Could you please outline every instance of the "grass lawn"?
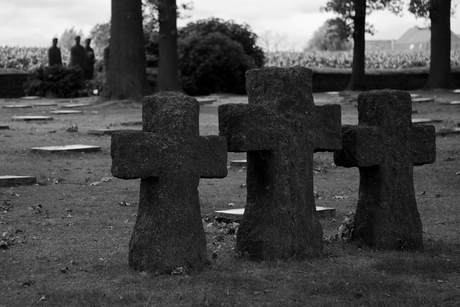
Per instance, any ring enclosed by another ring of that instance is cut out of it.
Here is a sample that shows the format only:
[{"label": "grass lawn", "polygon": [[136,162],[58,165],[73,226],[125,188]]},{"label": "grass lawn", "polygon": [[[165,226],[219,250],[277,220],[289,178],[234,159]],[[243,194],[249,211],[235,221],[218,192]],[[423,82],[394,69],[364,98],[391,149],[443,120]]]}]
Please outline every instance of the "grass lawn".
[{"label": "grass lawn", "polygon": [[[322,257],[300,261],[251,262],[235,253],[235,225],[218,224],[214,220],[214,210],[229,208],[228,203],[234,203],[236,208],[244,207],[246,199],[245,169],[231,168],[225,179],[202,179],[199,187],[201,207],[207,240],[209,264],[203,272],[163,276],[155,276],[131,271],[128,266],[128,245],[136,217],[140,180],[121,180],[111,176],[110,137],[89,135],[87,130],[106,127],[121,128],[120,122],[141,120],[141,105],[127,101],[108,101],[83,108],[85,114],[53,115],[53,121],[33,122],[10,121],[13,115],[49,115],[50,107],[35,107],[31,109],[0,109],[0,124],[9,124],[10,130],[0,130],[0,175],[31,175],[37,177],[38,185],[0,188],[0,279],[0,307],[21,306],[460,306],[460,135],[437,137],[437,160],[434,164],[414,167],[415,192],[423,224],[425,249],[420,252],[389,251],[373,250],[338,241],[325,242]],[[326,237],[336,234],[346,215],[355,210],[358,197],[359,171],[355,168],[347,169],[333,165],[332,153],[315,153],[315,189],[317,193],[316,205],[336,208],[336,217],[320,220]],[[419,92],[425,96],[437,96],[437,101],[413,105],[414,117],[440,119],[441,123],[433,124],[438,128],[453,127],[460,123],[460,106],[438,105],[440,101],[455,100],[456,96],[447,92]],[[217,105],[230,102],[246,102],[245,96],[222,96],[217,103],[200,107],[200,134],[218,134]],[[94,153],[32,153],[29,147],[80,144],[101,146],[103,151]],[[357,124],[357,111],[352,102],[333,96],[314,94],[319,103],[340,103],[342,107],[342,123]],[[229,160],[245,158],[245,154],[229,153]],[[0,106],[15,103],[0,100]]]}]

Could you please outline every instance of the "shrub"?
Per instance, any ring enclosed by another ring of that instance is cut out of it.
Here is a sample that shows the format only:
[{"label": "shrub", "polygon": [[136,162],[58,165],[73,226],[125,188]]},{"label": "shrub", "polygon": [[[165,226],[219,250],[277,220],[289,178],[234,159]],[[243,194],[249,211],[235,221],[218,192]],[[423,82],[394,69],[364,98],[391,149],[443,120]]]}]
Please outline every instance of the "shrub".
[{"label": "shrub", "polygon": [[215,92],[219,92],[245,94],[245,72],[255,67],[254,62],[251,57],[246,54],[241,44],[233,40],[227,36],[219,32],[213,32],[203,36],[199,35],[190,36],[182,42],[182,46],[180,64],[181,80],[183,88],[189,95],[205,95]]},{"label": "shrub", "polygon": [[238,24],[233,21],[227,21],[217,18],[211,18],[203,20],[199,20],[195,22],[191,22],[179,30],[179,37],[184,39],[189,36],[199,35],[204,36],[208,34],[218,32],[241,44],[245,54],[251,57],[256,67],[262,67],[264,63],[265,58],[263,50],[256,45],[257,39],[257,35],[251,31],[251,28],[246,24]]},{"label": "shrub", "polygon": [[82,68],[74,67],[54,66],[50,67],[46,66],[47,67],[40,67],[32,71],[31,75],[29,76],[28,81],[24,84],[24,88],[26,95],[31,95],[53,97],[63,98],[74,97],[78,97],[85,88],[84,76]]}]

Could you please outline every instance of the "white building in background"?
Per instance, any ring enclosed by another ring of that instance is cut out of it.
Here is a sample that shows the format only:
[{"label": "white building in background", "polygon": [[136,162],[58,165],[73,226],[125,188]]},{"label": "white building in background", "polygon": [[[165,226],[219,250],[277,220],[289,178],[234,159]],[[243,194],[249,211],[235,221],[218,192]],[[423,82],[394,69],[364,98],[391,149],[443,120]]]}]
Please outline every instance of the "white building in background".
[{"label": "white building in background", "polygon": [[[404,33],[399,39],[395,40],[366,40],[366,50],[389,50],[412,51],[416,51],[421,50],[430,51],[430,44],[431,32],[429,28],[425,28],[413,27]],[[460,38],[455,34],[451,30],[451,50],[460,49]]]}]

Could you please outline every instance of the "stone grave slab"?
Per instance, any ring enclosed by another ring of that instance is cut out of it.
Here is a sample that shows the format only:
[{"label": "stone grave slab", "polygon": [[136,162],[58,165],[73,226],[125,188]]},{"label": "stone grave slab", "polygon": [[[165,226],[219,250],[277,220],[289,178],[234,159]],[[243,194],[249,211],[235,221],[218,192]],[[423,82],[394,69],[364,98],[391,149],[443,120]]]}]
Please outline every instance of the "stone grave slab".
[{"label": "stone grave slab", "polygon": [[419,103],[430,102],[434,101],[434,98],[432,97],[424,97],[426,98],[421,97],[420,98],[416,98],[412,99],[412,102],[415,103]]},{"label": "stone grave slab", "polygon": [[[238,209],[234,209],[222,210],[214,211],[217,215],[216,214],[216,219],[227,219],[231,222],[236,222],[240,223],[242,220],[244,213],[245,209],[243,208],[236,208]],[[317,216],[321,219],[334,217],[336,213],[336,209],[328,207],[316,206],[316,210]]]},{"label": "stone grave slab", "polygon": [[247,202],[243,219],[238,231],[236,249],[248,255],[252,260],[300,259],[321,254],[323,234],[321,225],[316,214],[316,209],[313,182],[313,152],[340,150],[342,145],[341,120],[341,105],[330,105],[318,106],[314,104],[312,92],[312,71],[304,67],[279,68],[271,67],[246,71],[246,87],[248,91],[248,104],[226,104],[218,106],[219,134],[226,137],[229,152],[247,152]]},{"label": "stone grave slab", "polygon": [[411,121],[412,102],[409,93],[395,90],[369,91],[360,95],[358,99],[358,114],[359,122],[357,126],[345,125],[342,128],[343,149],[334,153],[334,161],[337,166],[350,167],[358,167],[360,173],[359,196],[355,217],[355,228],[351,239],[361,245],[369,246],[378,249],[391,249],[396,250],[419,249],[423,248],[423,233],[422,224],[415,197],[413,178],[413,166],[434,163],[436,159],[436,139],[435,126],[413,125]]},{"label": "stone grave slab", "polygon": [[28,104],[8,104],[10,105],[5,105],[1,107],[4,108],[9,108],[7,109],[14,108],[32,108],[32,105]]},{"label": "stone grave slab", "polygon": [[456,89],[454,90],[450,91],[455,94],[460,94],[460,89]]},{"label": "stone grave slab", "polygon": [[124,128],[126,129],[92,129],[87,131],[87,133],[91,135],[104,136],[104,135],[109,136],[116,132],[123,131],[140,131],[140,129],[130,129]]},{"label": "stone grave slab", "polygon": [[416,98],[420,98],[421,96],[421,94],[415,94],[411,93],[410,95],[412,99]]},{"label": "stone grave slab", "polygon": [[460,105],[460,101],[449,101],[447,102],[439,102],[440,105]]},{"label": "stone grave slab", "polygon": [[161,92],[155,95],[144,97],[142,111],[143,131],[124,131],[113,133],[111,143],[112,173],[115,177],[123,179],[134,179],[141,178],[138,214],[129,245],[129,264],[132,270],[161,274],[170,274],[172,270],[180,266],[192,270],[202,270],[207,263],[206,248],[206,240],[201,217],[198,189],[200,178],[224,178],[227,174],[227,151],[226,138],[219,136],[199,136],[199,118],[200,106],[196,99],[177,92]]},{"label": "stone grave slab", "polygon": [[42,107],[53,106],[57,106],[57,102],[51,101],[43,101],[41,102],[31,102],[32,106],[37,107]]},{"label": "stone grave slab", "polygon": [[52,146],[38,147],[32,147],[31,150],[33,152],[69,152],[73,151],[78,152],[94,152],[101,151],[101,147],[100,146],[88,145],[77,144],[73,145]]},{"label": "stone grave slab", "polygon": [[64,104],[59,107],[61,107],[66,109],[77,108],[83,107],[90,106],[93,104],[89,102],[86,103],[82,102],[78,103],[74,103]]},{"label": "stone grave slab", "polygon": [[217,101],[217,99],[209,98],[196,98],[200,105],[204,105],[211,104]]},{"label": "stone grave slab", "polygon": [[246,167],[247,165],[247,161],[246,159],[242,159],[240,160],[233,160],[230,162],[230,166],[233,167]]},{"label": "stone grave slab", "polygon": [[413,124],[421,124],[438,123],[443,121],[438,119],[421,118],[412,118],[412,120],[411,120]]},{"label": "stone grave slab", "polygon": [[460,127],[455,127],[451,128],[443,128],[436,130],[436,135],[443,136],[454,134],[460,134]]},{"label": "stone grave slab", "polygon": [[44,121],[53,120],[53,118],[49,116],[13,116],[12,119],[14,121]]},{"label": "stone grave slab", "polygon": [[139,121],[133,121],[123,122],[119,123],[119,125],[124,126],[136,126],[141,125],[143,124],[142,120],[137,120]]},{"label": "stone grave slab", "polygon": [[30,176],[10,176],[4,175],[6,176],[0,176],[0,187],[11,187],[21,185],[32,185],[37,183],[37,181],[36,177]]},{"label": "stone grave slab", "polygon": [[39,96],[25,96],[20,98],[22,100],[37,100],[43,98]]},{"label": "stone grave slab", "polygon": [[49,112],[50,114],[63,115],[69,115],[78,114],[82,114],[85,112],[81,110],[54,110]]}]

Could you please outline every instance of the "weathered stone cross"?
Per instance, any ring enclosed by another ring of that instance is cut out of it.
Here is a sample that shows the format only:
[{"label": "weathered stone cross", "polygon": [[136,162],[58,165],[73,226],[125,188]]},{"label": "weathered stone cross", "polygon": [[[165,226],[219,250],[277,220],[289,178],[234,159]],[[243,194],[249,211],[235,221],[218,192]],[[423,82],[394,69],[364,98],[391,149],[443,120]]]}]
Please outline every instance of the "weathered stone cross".
[{"label": "weathered stone cross", "polygon": [[310,69],[299,67],[293,68],[276,68],[256,69],[246,72],[249,105],[233,104],[221,105],[218,110],[220,135],[227,137],[228,150],[234,152],[247,152],[248,167],[247,172],[247,202],[243,219],[237,234],[237,249],[248,254],[251,259],[279,259],[302,258],[320,253],[322,248],[322,229],[316,214],[313,181],[313,151],[329,151],[341,149],[341,110],[339,105],[314,106],[311,83],[313,74]]},{"label": "weathered stone cross", "polygon": [[194,98],[171,92],[162,92],[156,95],[145,97],[143,101],[143,132],[129,131],[113,133],[111,146],[112,162],[112,174],[116,177],[124,179],[141,178],[139,209],[136,222],[129,246],[129,264],[132,269],[160,274],[169,273],[179,266],[200,270],[207,262],[205,237],[201,219],[198,191],[199,178],[221,178],[227,175],[227,150],[225,137],[199,135],[199,104]]},{"label": "weathered stone cross", "polygon": [[422,225],[415,198],[413,179],[413,166],[434,163],[436,157],[435,130],[433,126],[413,126],[411,121],[412,107],[411,98],[409,94],[405,92],[392,90],[382,90],[361,94],[358,98],[358,110],[359,122],[358,126],[343,125],[343,149],[334,154],[334,160],[337,165],[348,167],[359,166],[360,176],[359,197],[355,219],[355,227],[352,239],[365,245],[377,248],[392,249],[420,248],[423,246]]}]

